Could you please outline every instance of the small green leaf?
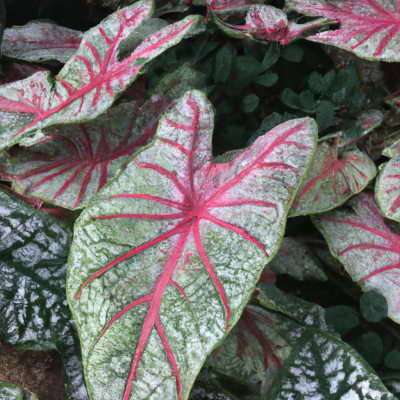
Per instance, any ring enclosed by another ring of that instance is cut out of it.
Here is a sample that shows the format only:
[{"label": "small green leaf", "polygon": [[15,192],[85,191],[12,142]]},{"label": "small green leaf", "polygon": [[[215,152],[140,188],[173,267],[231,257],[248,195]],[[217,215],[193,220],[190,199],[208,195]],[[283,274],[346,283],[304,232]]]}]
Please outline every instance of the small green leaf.
[{"label": "small green leaf", "polygon": [[273,85],[277,82],[278,78],[278,76],[277,74],[270,71],[268,71],[264,74],[256,77],[254,81],[259,84],[264,86],[269,87]]},{"label": "small green leaf", "polygon": [[281,50],[281,46],[280,43],[276,42],[270,44],[261,65],[261,72],[265,71],[275,64],[278,60],[280,55]]},{"label": "small green leaf", "polygon": [[237,56],[237,50],[229,43],[224,45],[221,49],[219,49],[216,56],[215,67],[213,77],[215,83],[219,82],[224,83],[228,78],[231,72],[234,63]]},{"label": "small green leaf", "polygon": [[309,82],[309,87],[314,93],[319,94],[320,94],[324,93],[328,91],[335,77],[335,71],[331,70],[323,76],[317,72],[315,71],[310,74],[308,84]]},{"label": "small green leaf", "polygon": [[33,393],[27,390],[10,383],[2,380],[0,378],[0,399],[3,400],[38,400],[37,396]]},{"label": "small green leaf", "polygon": [[382,318],[386,318],[388,313],[388,306],[386,298],[380,293],[373,290],[369,290],[362,295],[360,302],[361,313],[366,320],[372,322],[379,322]]},{"label": "small green leaf", "polygon": [[306,90],[302,92],[301,91],[300,96],[301,107],[300,109],[306,112],[311,112],[314,108],[314,95],[310,90]]},{"label": "small green leaf", "polygon": [[325,309],[326,319],[327,324],[333,325],[334,329],[342,336],[352,329],[359,325],[359,318],[357,313],[352,307],[339,305],[331,307]]},{"label": "small green leaf", "polygon": [[281,101],[289,107],[301,110],[305,112],[312,112],[314,108],[314,94],[309,90],[304,91],[299,95],[290,88],[285,88],[282,93],[281,97]]},{"label": "small green leaf", "polygon": [[385,356],[384,362],[385,366],[391,369],[398,370],[400,370],[400,351],[396,349],[395,349],[391,351]]},{"label": "small green leaf", "polygon": [[318,127],[319,133],[321,133],[325,131],[332,124],[334,120],[334,111],[335,107],[331,102],[326,100],[321,100],[318,104],[316,108],[316,120]]},{"label": "small green leaf", "polygon": [[302,60],[304,55],[304,51],[299,45],[295,44],[291,44],[284,46],[281,52],[281,56],[285,59],[289,61],[298,63]]},{"label": "small green leaf", "polygon": [[355,347],[356,349],[365,360],[371,365],[375,365],[379,363],[381,359],[383,350],[383,345],[382,340],[379,335],[375,332],[368,332],[356,340]]},{"label": "small green leaf", "polygon": [[255,58],[248,56],[239,56],[236,60],[233,67],[232,72],[229,77],[227,81],[226,89],[226,93],[230,96],[238,96],[246,86],[248,86],[258,74],[260,70],[260,64]]},{"label": "small green leaf", "polygon": [[243,97],[242,102],[242,109],[245,114],[251,113],[252,112],[256,109],[259,103],[259,99],[258,96],[253,93],[251,93]]}]

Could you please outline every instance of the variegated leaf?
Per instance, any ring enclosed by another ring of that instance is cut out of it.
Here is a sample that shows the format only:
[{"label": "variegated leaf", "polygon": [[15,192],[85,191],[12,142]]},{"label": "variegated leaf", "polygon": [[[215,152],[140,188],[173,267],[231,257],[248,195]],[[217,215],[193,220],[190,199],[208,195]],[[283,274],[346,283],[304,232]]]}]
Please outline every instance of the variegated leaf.
[{"label": "variegated leaf", "polygon": [[69,263],[68,296],[82,339],[88,388],[93,399],[112,400],[139,398],[144,399],[187,399],[194,380],[207,356],[239,318],[265,265],[277,250],[284,230],[286,214],[315,150],[317,132],[315,122],[308,118],[290,121],[277,127],[258,139],[248,148],[229,162],[214,164],[211,160],[211,141],[214,117],[211,105],[201,92],[192,91],[185,94],[161,121],[155,141],[133,158],[121,174],[102,190],[81,215],[76,227]]},{"label": "variegated leaf", "polygon": [[63,27],[53,23],[38,21],[30,21],[27,25],[14,27],[5,29],[1,50],[4,55],[8,57],[29,61],[35,61],[39,62],[54,59],[65,63],[78,49],[82,38],[82,32]]},{"label": "variegated leaf", "polygon": [[311,216],[314,223],[324,236],[330,247],[331,252],[344,266],[350,275],[361,287],[364,291],[375,290],[386,297],[389,309],[388,316],[396,322],[400,322],[400,288],[399,284],[400,274],[400,237],[392,232],[385,224],[373,194],[364,192],[353,198],[346,207],[342,207],[322,214]]},{"label": "variegated leaf", "polygon": [[374,162],[364,153],[357,149],[345,151],[338,159],[337,150],[337,141],[333,144],[326,141],[318,145],[316,154],[314,158],[303,185],[299,190],[297,196],[290,213],[290,217],[318,213],[330,210],[342,204],[352,196],[362,191],[375,176],[377,171]]},{"label": "variegated leaf", "polygon": [[48,128],[46,132],[49,136],[40,142],[17,153],[12,160],[0,162],[0,176],[4,180],[9,180],[13,182],[13,188],[21,193],[34,196],[67,208],[82,208],[86,206],[94,195],[107,183],[115,177],[117,173],[135,151],[149,143],[153,138],[159,120],[165,112],[167,107],[164,97],[160,93],[142,105],[137,102],[128,103],[112,109],[93,121],[88,123]]},{"label": "variegated leaf", "polygon": [[400,0],[286,0],[287,8],[307,15],[325,17],[340,23],[339,29],[323,32],[307,37],[308,40],[333,45],[354,53],[358,56],[369,60],[400,61]]},{"label": "variegated leaf", "polygon": [[181,40],[198,22],[200,16],[189,16],[149,36],[138,46],[128,58],[119,60],[118,45],[147,18],[151,15],[153,4],[150,0],[144,0],[116,12],[108,17],[97,26],[85,33],[78,51],[67,62],[54,81],[48,72],[39,72],[24,80],[0,87],[0,148],[17,143],[27,134],[52,125],[85,122],[96,117],[108,109],[116,98],[128,87],[138,74],[144,64]]}]

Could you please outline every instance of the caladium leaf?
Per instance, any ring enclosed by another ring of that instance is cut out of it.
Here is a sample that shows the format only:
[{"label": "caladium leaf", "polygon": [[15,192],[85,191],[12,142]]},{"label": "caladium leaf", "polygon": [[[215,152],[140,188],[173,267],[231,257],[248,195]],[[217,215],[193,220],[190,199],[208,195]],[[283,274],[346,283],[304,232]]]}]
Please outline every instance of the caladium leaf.
[{"label": "caladium leaf", "polygon": [[39,71],[46,71],[46,69],[40,67],[35,65],[31,65],[26,63],[21,63],[13,62],[9,67],[4,74],[0,76],[0,85],[2,85],[16,81],[24,79],[34,74]]},{"label": "caladium leaf", "polygon": [[398,284],[400,271],[400,236],[391,232],[384,222],[378,206],[372,193],[360,193],[348,203],[353,208],[345,207],[336,209],[325,213],[312,216],[312,221],[325,237],[332,253],[344,266],[352,278],[359,283],[363,291],[372,290],[380,293],[386,297],[389,309],[388,316],[396,322],[400,322],[400,288]]},{"label": "caladium leaf", "polygon": [[0,188],[0,202],[1,206],[0,227],[0,337],[15,347],[27,349],[42,350],[52,348],[58,348],[63,360],[68,389],[75,400],[86,400],[87,396],[83,379],[78,336],[72,318],[65,295],[66,266],[71,240],[71,233],[66,225],[47,214],[12,196],[10,192]]},{"label": "caladium leaf", "polygon": [[163,96],[159,94],[154,96],[141,106],[138,102],[128,103],[110,110],[95,120],[88,123],[55,127],[47,130],[48,138],[24,150],[13,159],[0,166],[0,176],[5,180],[13,180],[13,188],[18,191],[69,208],[82,208],[86,206],[94,195],[107,183],[115,177],[117,173],[130,156],[141,147],[152,141],[158,122],[167,109],[167,105]]},{"label": "caladium leaf", "polygon": [[340,23],[340,28],[335,30],[322,32],[306,38],[309,40],[336,46],[351,52],[362,58],[366,58],[370,60],[400,61],[399,43],[400,35],[400,5],[398,0],[389,1],[385,0],[286,0],[286,8],[311,16],[322,16]]},{"label": "caladium leaf", "polygon": [[[272,41],[276,41],[285,45],[291,40],[302,36],[304,31],[332,23],[332,21],[325,18],[321,18],[306,24],[298,24],[293,21],[288,21],[286,14],[280,9],[270,6],[244,0],[236,0],[229,2],[222,0],[207,0],[208,8],[217,26],[227,34],[237,38],[248,38],[259,41],[263,43],[268,43]],[[228,22],[230,19],[244,17],[245,13],[245,25],[236,25]]]},{"label": "caladium leaf", "polygon": [[82,32],[77,31],[60,26],[54,23],[39,21],[30,21],[27,25],[21,26],[15,26],[5,30],[1,47],[2,54],[8,57],[20,59],[28,61],[35,61],[39,62],[54,59],[65,63],[78,49],[82,38]]},{"label": "caladium leaf", "polygon": [[151,35],[142,42],[127,59],[119,60],[118,45],[151,14],[153,6],[152,1],[144,0],[116,12],[105,19],[96,27],[85,33],[78,51],[67,62],[54,81],[48,73],[40,72],[24,80],[0,87],[0,121],[2,126],[0,130],[0,148],[17,143],[28,133],[53,125],[85,122],[96,117],[108,109],[113,102],[136,77],[144,64],[181,40],[198,22],[200,16],[190,16]]},{"label": "caladium leaf", "polygon": [[400,154],[397,154],[388,162],[380,166],[380,172],[375,186],[376,192],[376,199],[384,216],[393,220],[400,221],[400,188],[399,184],[400,182]]},{"label": "caladium leaf", "polygon": [[339,159],[337,151],[337,140],[333,144],[327,141],[325,141],[318,145],[316,153],[303,185],[299,190],[291,211],[290,216],[294,216],[311,214],[323,212],[337,207],[345,202],[352,196],[362,191],[375,176],[377,171],[374,162],[364,153],[357,149],[344,151]]},{"label": "caladium leaf", "polygon": [[212,106],[201,92],[192,91],[185,94],[160,122],[156,138],[151,146],[138,153],[117,178],[104,187],[81,215],[76,225],[74,240],[70,255],[67,293],[81,336],[88,388],[93,399],[112,400],[133,398],[152,399],[187,399],[194,380],[206,357],[238,319],[268,259],[276,252],[285,226],[286,213],[314,152],[317,131],[315,122],[308,118],[290,121],[275,128],[229,162],[217,163],[210,161],[213,124]]},{"label": "caladium leaf", "polygon": [[0,398],[3,400],[38,400],[37,396],[33,393],[27,390],[8,382],[4,381],[0,379]]},{"label": "caladium leaf", "polygon": [[307,280],[319,280],[324,281],[328,279],[324,272],[323,272],[321,264],[319,260],[312,252],[307,245],[298,241],[294,238],[289,237],[285,237],[282,241],[281,245],[276,255],[269,265],[269,269],[276,274],[287,274],[300,281]]}]

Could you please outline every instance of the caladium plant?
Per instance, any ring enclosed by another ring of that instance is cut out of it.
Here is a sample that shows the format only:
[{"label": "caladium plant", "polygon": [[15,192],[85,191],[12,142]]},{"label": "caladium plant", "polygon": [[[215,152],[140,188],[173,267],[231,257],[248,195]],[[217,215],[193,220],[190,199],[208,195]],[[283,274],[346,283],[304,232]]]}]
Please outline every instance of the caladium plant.
[{"label": "caladium plant", "polygon": [[294,10],[309,16],[326,17],[341,24],[339,29],[317,33],[316,35],[308,36],[307,40],[336,46],[356,54],[357,56],[371,60],[400,61],[399,49],[400,27],[400,4],[398,0],[389,1],[385,0],[286,0],[287,10]]},{"label": "caladium plant", "polygon": [[27,25],[21,26],[15,26],[5,30],[1,47],[2,54],[8,57],[29,61],[34,61],[57,60],[65,63],[78,49],[81,42],[82,32],[63,27],[53,23],[40,21],[30,21]]},{"label": "caladium plant", "polygon": [[0,379],[0,396],[2,399],[11,400],[38,400],[37,396],[33,393],[27,390]]},{"label": "caladium plant", "polygon": [[323,212],[337,207],[345,202],[352,196],[362,191],[376,175],[376,167],[372,160],[364,153],[357,149],[343,151],[339,159],[338,154],[338,140],[336,140],[332,143],[325,141],[318,145],[317,151],[303,185],[300,189],[291,210],[290,216],[306,215]]},{"label": "caladium plant", "polygon": [[400,265],[399,250],[400,236],[394,233],[386,226],[373,194],[362,192],[348,203],[349,207],[343,207],[324,213],[312,216],[313,222],[325,237],[332,253],[343,264],[350,275],[361,287],[364,291],[375,290],[386,297],[389,309],[388,316],[399,323],[400,319],[399,306],[400,302],[399,277],[399,269]]},{"label": "caladium plant", "polygon": [[316,124],[309,118],[290,121],[275,128],[266,135],[260,137],[246,150],[228,162],[216,163],[211,161],[211,141],[214,117],[211,105],[201,92],[192,91],[185,94],[160,122],[156,138],[152,144],[135,155],[121,174],[101,191],[77,222],[69,263],[68,294],[70,304],[76,319],[82,342],[88,389],[94,399],[127,399],[131,396],[149,399],[187,399],[194,380],[206,357],[237,321],[264,266],[277,250],[284,228],[287,212],[315,150]]},{"label": "caladium plant", "polygon": [[109,108],[115,100],[137,76],[144,64],[181,40],[199,21],[200,16],[190,16],[151,35],[142,42],[127,59],[119,60],[118,48],[122,41],[150,16],[153,10],[153,2],[144,0],[131,6],[118,11],[111,15],[94,28],[85,33],[78,50],[68,61],[53,81],[49,72],[39,72],[26,79],[0,87],[0,120],[2,124],[0,131],[0,148],[17,143],[27,134],[52,125],[82,122],[95,118]]},{"label": "caladium plant", "polygon": [[31,195],[67,208],[82,208],[88,204],[90,199],[107,183],[114,178],[119,170],[134,152],[151,142],[159,120],[166,110],[167,106],[164,96],[157,94],[143,104],[139,102],[128,103],[112,109],[93,121],[86,123],[50,128],[46,129],[47,138],[24,150],[17,152],[11,160],[0,157],[0,175],[3,179],[12,181],[14,189],[26,194]]},{"label": "caladium plant", "polygon": [[399,185],[400,173],[399,175],[400,157],[398,153],[388,162],[382,165],[376,185],[376,199],[384,216],[400,222],[400,189]]}]

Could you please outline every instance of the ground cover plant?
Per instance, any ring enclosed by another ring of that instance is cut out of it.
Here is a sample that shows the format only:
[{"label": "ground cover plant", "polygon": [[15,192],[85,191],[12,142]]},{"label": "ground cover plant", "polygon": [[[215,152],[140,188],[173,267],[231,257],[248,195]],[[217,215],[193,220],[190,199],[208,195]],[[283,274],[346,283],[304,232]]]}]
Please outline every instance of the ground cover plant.
[{"label": "ground cover plant", "polygon": [[400,399],[400,72],[400,2],[396,0],[114,0],[18,0],[0,1],[1,62],[0,74],[0,400],[153,400]]}]

